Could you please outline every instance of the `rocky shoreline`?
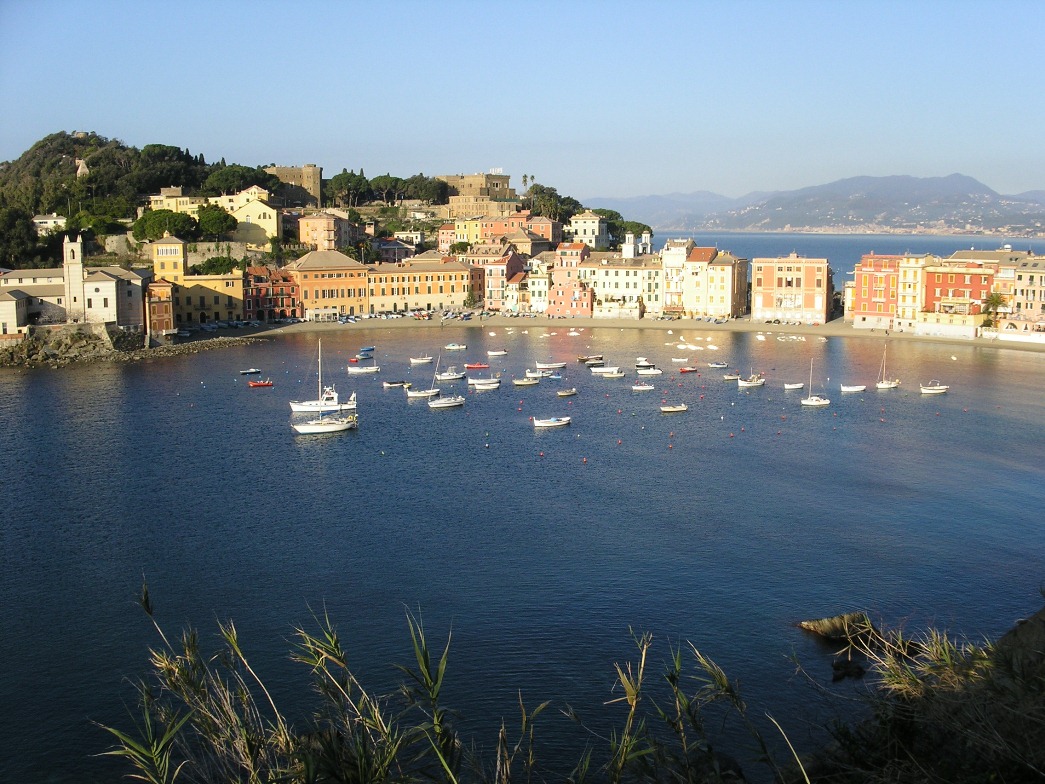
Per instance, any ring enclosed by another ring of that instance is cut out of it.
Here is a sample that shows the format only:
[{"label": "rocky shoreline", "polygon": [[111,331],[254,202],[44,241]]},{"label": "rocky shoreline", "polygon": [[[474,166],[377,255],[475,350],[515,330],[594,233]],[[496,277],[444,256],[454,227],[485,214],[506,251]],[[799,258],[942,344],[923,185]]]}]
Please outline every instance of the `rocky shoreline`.
[{"label": "rocky shoreline", "polygon": [[54,332],[36,333],[12,346],[0,347],[0,367],[40,368],[44,367],[59,368],[71,365],[105,362],[132,362],[151,359],[190,355],[206,351],[264,341],[260,337],[218,337],[151,348],[143,348],[140,336],[105,336],[92,331],[63,330]]}]

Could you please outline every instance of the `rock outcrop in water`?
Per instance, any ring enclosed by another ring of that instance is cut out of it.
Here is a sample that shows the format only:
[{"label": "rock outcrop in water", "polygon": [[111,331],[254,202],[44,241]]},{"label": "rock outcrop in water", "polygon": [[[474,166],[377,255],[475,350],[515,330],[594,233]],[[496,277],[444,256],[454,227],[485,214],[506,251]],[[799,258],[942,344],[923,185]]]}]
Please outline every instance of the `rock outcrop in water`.
[{"label": "rock outcrop in water", "polygon": [[106,330],[102,325],[70,325],[65,327],[33,330],[25,339],[13,344],[0,347],[0,367],[59,367],[100,361],[119,362],[183,355],[255,342],[261,339],[248,337],[219,337],[145,349],[143,334]]}]

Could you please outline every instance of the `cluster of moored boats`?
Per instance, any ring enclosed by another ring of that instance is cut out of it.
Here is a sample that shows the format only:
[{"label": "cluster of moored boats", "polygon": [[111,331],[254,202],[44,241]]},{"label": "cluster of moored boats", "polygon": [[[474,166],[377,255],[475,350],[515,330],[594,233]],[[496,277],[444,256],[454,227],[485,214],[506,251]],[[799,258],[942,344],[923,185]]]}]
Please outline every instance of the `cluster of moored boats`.
[{"label": "cluster of moored boats", "polygon": [[[411,367],[435,363],[431,386],[421,389],[404,380],[382,382],[385,388],[403,388],[408,400],[425,399],[432,410],[462,407],[467,400],[461,394],[444,394],[438,383],[465,380],[467,385],[477,391],[498,389],[502,382],[500,375],[471,375],[469,371],[490,369],[490,362],[478,360],[464,363],[462,371],[454,364],[440,372],[441,354],[437,359],[426,353],[409,357]],[[290,401],[291,412],[312,415],[301,421],[292,421],[292,428],[299,434],[333,433],[354,429],[358,426],[356,393],[342,402],[333,384],[323,384],[322,345],[320,340],[317,357],[318,375],[317,396],[313,400]],[[562,380],[561,370],[567,362],[537,361],[533,369],[527,368],[522,376],[510,379],[513,385],[521,387],[538,385],[543,379]],[[617,379],[627,376],[620,365],[608,365],[603,354],[590,354],[576,357],[596,378]],[[635,393],[654,391],[657,387],[647,379],[665,373],[646,357],[637,357],[634,367],[637,378],[630,388]],[[349,374],[378,373],[380,369],[374,358],[375,346],[363,347],[348,363]],[[740,390],[766,386],[766,374],[752,371],[746,376],[735,370],[722,374],[723,381],[736,381]],[[800,400],[802,406],[815,408],[829,406],[831,401],[823,394],[812,393],[814,368],[811,359],[809,378],[810,394]],[[535,429],[556,428],[571,424],[570,416],[531,418]],[[900,386],[900,380],[886,376],[886,356],[884,351],[876,390],[890,390]],[[921,393],[929,395],[946,393],[950,387],[934,380],[920,386]],[[688,411],[687,403],[670,403],[665,399],[658,409],[666,414]],[[843,383],[839,388],[843,394],[865,392],[868,385]],[[800,391],[807,386],[802,382],[785,382],[784,391]],[[728,362],[719,360],[705,363],[709,369],[728,369]],[[446,352],[467,350],[466,344],[450,343],[443,347]],[[577,388],[557,389],[558,397],[569,397],[577,394]],[[680,374],[699,372],[700,368],[688,364],[678,368]],[[488,358],[506,356],[507,349],[492,349],[487,352]],[[270,379],[248,381],[249,386],[273,386]],[[260,375],[258,368],[239,371],[244,375]],[[687,363],[687,358],[672,358],[672,362]]]}]

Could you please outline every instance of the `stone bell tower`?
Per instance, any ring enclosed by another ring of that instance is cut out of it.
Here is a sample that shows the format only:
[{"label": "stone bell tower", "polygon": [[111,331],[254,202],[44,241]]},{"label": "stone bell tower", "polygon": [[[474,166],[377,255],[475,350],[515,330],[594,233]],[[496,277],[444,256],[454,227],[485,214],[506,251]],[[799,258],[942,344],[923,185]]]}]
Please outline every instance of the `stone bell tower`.
[{"label": "stone bell tower", "polygon": [[68,236],[63,240],[63,264],[65,295],[64,302],[67,322],[81,322],[85,321],[84,296],[84,244],[82,239],[78,234],[75,239]]}]

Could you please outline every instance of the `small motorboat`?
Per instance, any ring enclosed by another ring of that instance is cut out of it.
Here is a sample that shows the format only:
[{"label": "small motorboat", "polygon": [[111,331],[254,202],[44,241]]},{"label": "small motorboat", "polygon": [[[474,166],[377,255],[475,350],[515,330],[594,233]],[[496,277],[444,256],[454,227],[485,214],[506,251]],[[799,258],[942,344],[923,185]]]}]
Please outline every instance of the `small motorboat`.
[{"label": "small motorboat", "polygon": [[387,389],[388,388],[411,388],[411,383],[404,380],[397,380],[395,381],[386,381],[382,382],[382,386]]},{"label": "small motorboat", "polygon": [[604,359],[604,355],[600,354],[594,354],[592,355],[586,355],[578,356],[578,362],[583,363],[587,363],[593,361],[601,361]]},{"label": "small motorboat", "polygon": [[409,360],[411,365],[427,364],[433,362],[433,357],[429,355],[423,355],[416,357],[410,357]]},{"label": "small motorboat", "polygon": [[560,416],[562,417],[536,418],[533,419],[534,428],[552,428],[565,426],[570,424],[572,418],[568,416]]},{"label": "small motorboat", "polygon": [[500,378],[471,378],[467,380],[469,386],[478,391],[498,389],[501,383]]},{"label": "small motorboat", "polygon": [[739,381],[740,377],[740,373],[737,371],[733,371],[735,372],[723,374],[723,380],[730,381]]},{"label": "small motorboat", "polygon": [[465,363],[464,366],[465,370],[472,369],[487,369],[490,367],[489,363],[479,362],[472,362],[470,363]]},{"label": "small motorboat", "polygon": [[722,361],[715,361],[709,362],[707,364],[709,368],[723,369],[728,367],[727,363]]},{"label": "small motorboat", "polygon": [[784,391],[801,390],[805,387],[804,383],[800,382],[796,382],[792,383],[784,383]]},{"label": "small motorboat", "polygon": [[663,370],[654,366],[650,365],[641,367],[636,370],[637,375],[643,376],[662,375]]},{"label": "small motorboat", "polygon": [[511,380],[515,386],[530,386],[538,384],[540,382],[540,378],[523,377],[525,378],[517,378]]},{"label": "small motorboat", "polygon": [[764,386],[766,380],[763,374],[752,374],[746,378],[737,378],[738,387],[759,387]]},{"label": "small motorboat", "polygon": [[663,413],[678,413],[688,411],[688,405],[683,403],[682,404],[666,405],[661,405],[659,410]]},{"label": "small motorboat", "polygon": [[544,370],[558,369],[565,368],[566,364],[565,362],[547,362],[535,361],[535,366],[537,369]]},{"label": "small motorboat", "polygon": [[261,370],[257,368],[250,368],[248,369],[238,371],[242,375],[247,375],[260,374]]},{"label": "small motorboat", "polygon": [[577,394],[576,388],[569,388],[556,391],[559,397],[566,397],[573,396]]},{"label": "small motorboat", "polygon": [[842,393],[855,393],[864,392],[866,389],[866,385],[847,385],[843,384],[839,386]]},{"label": "small motorboat", "polygon": [[921,384],[920,389],[922,394],[941,394],[946,393],[949,389],[949,385],[943,385],[939,380],[932,380],[927,384]]},{"label": "small motorboat", "polygon": [[508,354],[507,350],[503,349],[496,349],[494,350],[488,350],[486,354],[490,357],[495,357],[504,356]]},{"label": "small motorboat", "polygon": [[546,378],[552,376],[552,370],[532,369],[525,369],[525,376],[528,378]]},{"label": "small motorboat", "polygon": [[632,385],[631,390],[637,392],[651,391],[655,390],[655,386],[649,383],[640,381]]},{"label": "small motorboat", "polygon": [[699,368],[691,366],[687,366],[679,369],[679,373],[688,373],[699,372]]},{"label": "small motorboat", "polygon": [[273,382],[269,379],[259,380],[248,380],[248,386],[252,388],[261,387],[273,387]]},{"label": "small motorboat", "polygon": [[467,349],[467,344],[452,343],[448,343],[444,348],[445,350],[450,351],[462,351]]}]

